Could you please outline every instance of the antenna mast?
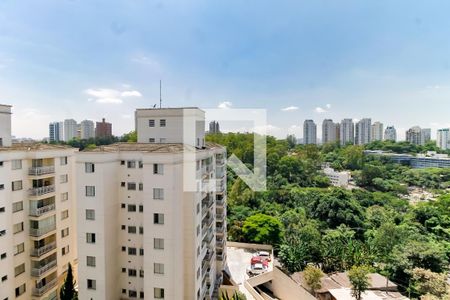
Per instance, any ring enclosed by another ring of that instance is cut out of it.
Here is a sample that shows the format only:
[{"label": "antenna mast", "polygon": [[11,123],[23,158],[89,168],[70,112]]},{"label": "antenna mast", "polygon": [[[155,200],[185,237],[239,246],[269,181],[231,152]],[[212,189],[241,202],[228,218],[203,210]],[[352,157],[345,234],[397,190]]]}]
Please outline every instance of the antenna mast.
[{"label": "antenna mast", "polygon": [[161,91],[162,89],[162,82],[160,79],[160,108],[162,108],[162,95],[161,97],[162,93]]}]

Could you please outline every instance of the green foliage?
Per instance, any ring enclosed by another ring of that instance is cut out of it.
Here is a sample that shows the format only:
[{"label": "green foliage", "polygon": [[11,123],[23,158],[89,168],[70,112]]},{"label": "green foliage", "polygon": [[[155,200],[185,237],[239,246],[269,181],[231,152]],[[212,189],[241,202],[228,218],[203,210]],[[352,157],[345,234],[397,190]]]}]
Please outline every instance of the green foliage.
[{"label": "green foliage", "polygon": [[431,295],[441,299],[448,294],[447,279],[446,274],[438,273],[431,272],[430,270],[426,270],[421,268],[416,268],[412,270],[412,279],[414,288],[416,292],[420,295]]},{"label": "green foliage", "polygon": [[67,272],[65,280],[63,285],[60,290],[60,299],[63,300],[77,300],[78,298],[78,294],[76,290],[75,289],[75,283],[71,264],[69,262]]},{"label": "green foliage", "polygon": [[310,265],[308,265],[305,269],[303,273],[306,284],[309,286],[314,295],[317,290],[321,289],[322,285],[321,281],[324,276],[324,274],[321,269],[318,268]]},{"label": "green foliage", "polygon": [[281,222],[277,218],[270,216],[262,214],[257,214],[247,218],[244,223],[242,228],[242,232],[247,241],[257,243],[263,244],[278,245],[281,241],[283,230]]},{"label": "green foliage", "polygon": [[246,295],[239,291],[237,291],[232,295],[234,296],[230,297],[229,296],[226,292],[222,292],[221,296],[220,296],[219,300],[245,300],[247,299],[246,296],[244,296]]},{"label": "green foliage", "polygon": [[356,300],[360,300],[362,299],[362,295],[370,286],[369,278],[370,268],[366,266],[353,266],[348,273],[348,276],[352,286],[352,295]]}]

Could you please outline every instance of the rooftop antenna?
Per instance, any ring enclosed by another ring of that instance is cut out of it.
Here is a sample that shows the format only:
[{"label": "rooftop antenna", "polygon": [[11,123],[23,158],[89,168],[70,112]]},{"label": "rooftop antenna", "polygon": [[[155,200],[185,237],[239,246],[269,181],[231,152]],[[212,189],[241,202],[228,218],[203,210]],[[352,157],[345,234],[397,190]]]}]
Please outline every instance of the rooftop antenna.
[{"label": "rooftop antenna", "polygon": [[160,79],[160,110],[162,107],[162,97],[161,94],[162,96],[161,90],[162,92],[162,82]]}]

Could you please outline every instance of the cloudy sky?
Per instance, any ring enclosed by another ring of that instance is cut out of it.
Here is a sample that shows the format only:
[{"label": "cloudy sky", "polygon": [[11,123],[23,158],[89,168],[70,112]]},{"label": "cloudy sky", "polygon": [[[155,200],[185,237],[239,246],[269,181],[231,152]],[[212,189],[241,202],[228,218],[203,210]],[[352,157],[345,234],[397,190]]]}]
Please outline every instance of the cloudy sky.
[{"label": "cloudy sky", "polygon": [[450,126],[450,1],[372,0],[313,0],[271,1],[261,0],[139,0],[109,1],[54,0],[26,1],[0,0],[0,102],[14,105],[13,134],[22,137],[44,137],[48,135],[48,122],[66,118],[99,120],[104,117],[113,122],[114,134],[121,134],[133,129],[133,112],[135,108],[150,107],[159,101],[159,79],[163,80],[163,106],[198,106],[204,108],[230,107],[237,108],[264,108],[268,110],[269,132],[282,138],[289,132],[301,137],[301,125],[306,117],[321,122],[324,117],[333,119],[370,117],[388,124],[394,124],[401,132],[413,125],[435,128]]}]

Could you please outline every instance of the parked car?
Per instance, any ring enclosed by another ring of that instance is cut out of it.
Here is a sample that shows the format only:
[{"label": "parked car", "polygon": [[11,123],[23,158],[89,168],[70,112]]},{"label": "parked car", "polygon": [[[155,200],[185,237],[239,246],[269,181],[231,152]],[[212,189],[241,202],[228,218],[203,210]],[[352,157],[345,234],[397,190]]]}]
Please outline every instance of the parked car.
[{"label": "parked car", "polygon": [[252,255],[254,256],[252,257],[260,257],[268,261],[271,261],[271,254],[267,251],[258,251]]},{"label": "parked car", "polygon": [[257,263],[253,264],[247,268],[247,273],[250,277],[251,276],[259,275],[267,271],[268,268],[263,265],[265,264],[260,263]]},{"label": "parked car", "polygon": [[260,256],[255,256],[251,258],[251,260],[250,264],[253,265],[258,263],[262,263],[264,267],[268,268],[269,261],[265,258]]}]

